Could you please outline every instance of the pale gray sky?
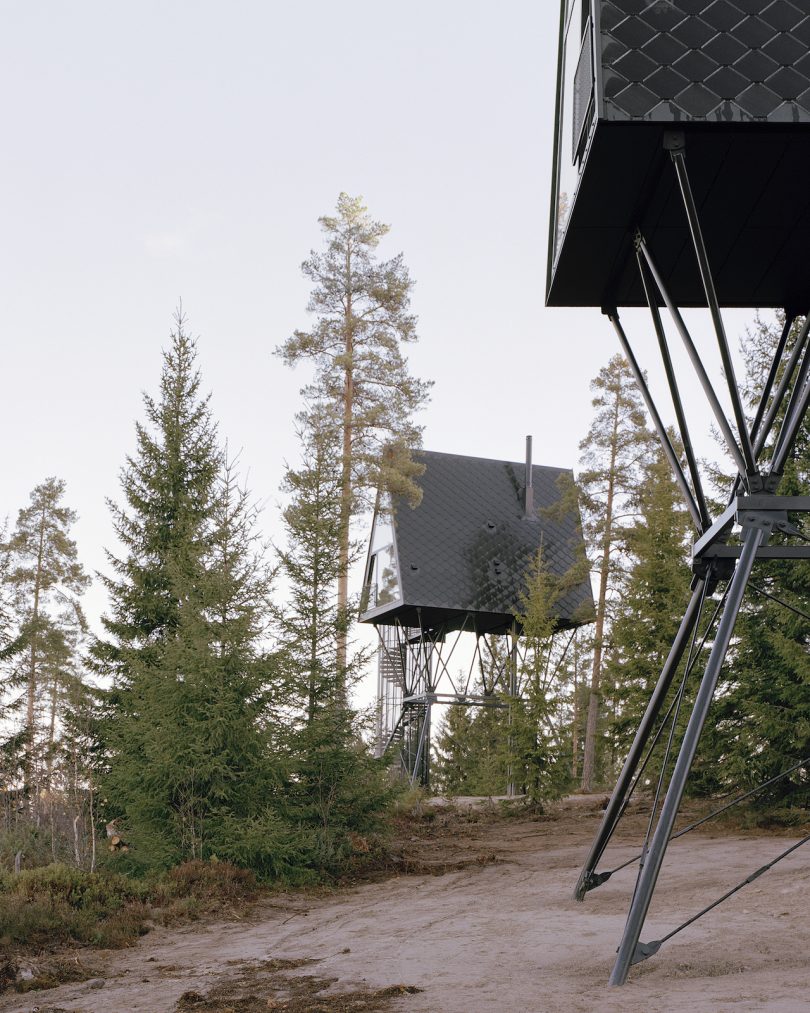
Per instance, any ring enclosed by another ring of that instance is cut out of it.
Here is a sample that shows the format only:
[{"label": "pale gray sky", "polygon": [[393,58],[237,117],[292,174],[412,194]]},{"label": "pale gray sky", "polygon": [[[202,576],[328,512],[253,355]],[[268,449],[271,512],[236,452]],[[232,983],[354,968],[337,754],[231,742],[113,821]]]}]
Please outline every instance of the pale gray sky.
[{"label": "pale gray sky", "polygon": [[[98,0],[1,2],[0,85],[5,98],[0,176],[0,334],[3,374],[0,420],[3,442],[0,514],[13,518],[35,484],[52,474],[67,480],[67,502],[81,514],[75,533],[87,568],[104,569],[103,547],[114,544],[104,497],[118,497],[117,474],[133,444],[133,420],[142,415],[141,391],[156,389],[161,354],[179,297],[199,342],[200,364],[222,435],[239,448],[256,498],[268,501],[264,528],[272,537],[284,460],[296,454],[292,420],[303,375],[289,372],[270,353],[295,328],[306,326],[307,287],[299,263],[321,241],[316,217],[332,210],[339,191],[364,195],[372,215],[393,225],[383,253],[403,252],[414,279],[420,338],[410,357],[414,373],[435,380],[433,403],[424,417],[426,448],[519,460],[525,434],[535,434],[535,462],[572,467],[589,420],[589,381],[617,347],[613,333],[598,312],[543,308],[558,11],[552,0],[414,0],[406,5],[358,0],[305,2],[180,0],[127,4]],[[628,326],[650,363],[654,340],[637,314],[627,314]],[[94,619],[104,605],[98,590],[88,600]],[[737,313],[728,320],[732,336],[744,318]]]}]

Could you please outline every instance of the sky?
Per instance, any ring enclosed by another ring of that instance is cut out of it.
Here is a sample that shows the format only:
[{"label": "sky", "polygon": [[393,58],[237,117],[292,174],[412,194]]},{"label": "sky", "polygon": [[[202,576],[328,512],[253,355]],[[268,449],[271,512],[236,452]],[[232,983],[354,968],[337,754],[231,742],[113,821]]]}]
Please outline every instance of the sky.
[{"label": "sky", "polygon": [[[590,381],[616,350],[615,336],[599,310],[547,309],[544,304],[558,12],[551,0],[413,0],[409,3],[248,0],[142,0],[137,4],[46,0],[25,4],[1,0],[0,86],[6,99],[0,153],[0,431],[3,435],[0,514],[13,520],[34,486],[52,474],[67,481],[66,503],[80,514],[74,533],[88,571],[106,570],[104,548],[116,548],[106,500],[119,498],[119,471],[134,448],[134,420],[143,417],[142,393],[156,390],[164,348],[179,300],[198,339],[199,363],[222,438],[238,451],[252,494],[265,505],[265,536],[278,537],[279,486],[285,462],[297,459],[293,422],[306,372],[286,368],[272,351],[296,329],[308,327],[308,288],[300,263],[322,241],[317,218],[332,211],[340,191],[363,196],[372,216],[392,225],[380,255],[402,253],[416,283],[411,306],[419,318],[419,343],[408,351],[412,373],[435,382],[432,402],[421,418],[426,449],[521,461],[526,434],[534,435],[534,463],[574,468],[590,419]],[[654,337],[639,312],[627,312],[626,325],[655,387]],[[698,421],[694,440],[709,453],[708,416],[698,398],[687,398]],[[715,353],[704,321],[687,314],[710,361]],[[105,605],[98,585],[87,595],[88,613],[95,624]],[[733,343],[750,315],[736,312],[726,320]]]}]

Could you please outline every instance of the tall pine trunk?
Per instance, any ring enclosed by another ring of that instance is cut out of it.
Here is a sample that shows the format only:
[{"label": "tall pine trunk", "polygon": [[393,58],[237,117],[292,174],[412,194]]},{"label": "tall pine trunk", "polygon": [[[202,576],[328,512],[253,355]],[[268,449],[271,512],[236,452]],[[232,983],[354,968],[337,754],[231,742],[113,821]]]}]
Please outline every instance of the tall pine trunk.
[{"label": "tall pine trunk", "polygon": [[616,462],[618,446],[619,404],[616,398],[610,446],[610,455],[601,560],[599,587],[596,615],[593,661],[588,705],[583,753],[582,790],[587,793],[593,790],[596,752],[596,741],[600,704],[600,690],[609,568],[613,533],[613,517],[616,477]]},{"label": "tall pine trunk", "polygon": [[580,717],[579,712],[579,642],[578,637],[575,633],[573,644],[574,649],[573,682],[573,706],[571,739],[572,745],[572,756],[571,773],[572,779],[576,780],[578,772],[579,721]]},{"label": "tall pine trunk", "polygon": [[44,506],[40,516],[38,540],[37,560],[35,574],[32,619],[32,629],[29,658],[28,672],[24,784],[30,793],[33,787],[33,777],[35,734],[35,709],[37,678],[37,660],[40,602],[46,521],[46,512]]},{"label": "tall pine trunk", "polygon": [[350,528],[352,508],[352,427],[354,407],[354,377],[352,360],[353,350],[352,290],[351,281],[351,248],[349,244],[346,253],[346,299],[344,352],[345,356],[342,431],[341,496],[338,588],[337,599],[339,625],[337,634],[336,699],[340,704],[346,701],[346,675],[348,662],[348,592],[350,545]]}]

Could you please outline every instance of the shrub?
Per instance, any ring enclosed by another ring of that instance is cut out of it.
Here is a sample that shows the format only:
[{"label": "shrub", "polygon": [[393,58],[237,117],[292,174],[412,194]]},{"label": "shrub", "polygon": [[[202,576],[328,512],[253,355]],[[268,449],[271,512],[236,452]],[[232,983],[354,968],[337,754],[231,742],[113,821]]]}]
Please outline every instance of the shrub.
[{"label": "shrub", "polygon": [[146,925],[149,913],[144,884],[114,874],[88,873],[62,865],[52,865],[37,869],[27,870],[15,876],[5,874],[0,885],[0,944],[4,946],[25,945],[41,946],[72,943],[111,947],[127,946],[147,930]]},{"label": "shrub", "polygon": [[45,947],[76,944],[114,948],[130,945],[150,928],[157,907],[164,921],[176,921],[248,902],[256,896],[256,880],[252,873],[223,862],[205,862],[197,860],[176,867],[151,881],[131,878],[111,872],[88,873],[62,865],[52,865],[14,875],[0,872],[0,948]]}]

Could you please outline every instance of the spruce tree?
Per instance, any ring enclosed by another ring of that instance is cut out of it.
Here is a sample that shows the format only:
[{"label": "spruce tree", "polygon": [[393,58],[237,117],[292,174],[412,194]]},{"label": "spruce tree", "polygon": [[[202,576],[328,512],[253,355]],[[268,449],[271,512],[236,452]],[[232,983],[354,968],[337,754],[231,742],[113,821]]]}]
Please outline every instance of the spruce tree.
[{"label": "spruce tree", "polygon": [[278,655],[287,715],[281,740],[289,773],[283,801],[285,818],[304,832],[313,862],[326,870],[337,869],[352,850],[354,837],[379,829],[393,792],[382,761],[373,759],[362,738],[359,717],[351,710],[344,690],[361,671],[367,656],[359,651],[337,677],[338,644],[346,635],[345,610],[338,605],[337,584],[341,571],[341,464],[333,453],[328,408],[318,401],[308,404],[296,419],[302,452],[299,468],[287,468],[283,488],[290,498],[283,515],[287,543],[279,550],[280,572],[285,581],[286,601],[275,613],[281,649]]},{"label": "spruce tree", "polygon": [[522,699],[510,701],[512,721],[510,737],[515,758],[515,781],[522,783],[523,792],[536,801],[558,796],[569,783],[569,771],[564,761],[567,754],[567,744],[564,740],[567,723],[563,719],[562,677],[565,671],[556,637],[557,627],[555,608],[567,580],[553,577],[546,564],[541,547],[528,570],[522,602],[523,611],[518,617],[522,630],[523,654],[521,668]]},{"label": "spruce tree", "polygon": [[282,514],[286,537],[285,545],[279,548],[280,571],[286,580],[286,602],[278,611],[279,635],[284,647],[289,702],[303,711],[307,722],[313,721],[318,710],[335,696],[335,662],[338,640],[345,632],[345,616],[338,606],[337,589],[341,567],[339,549],[341,534],[340,490],[341,482],[340,464],[332,452],[328,413],[317,403],[302,411],[296,419],[301,451],[301,462],[298,468],[287,468],[282,488],[290,498]]},{"label": "spruce tree", "polygon": [[309,331],[296,331],[277,351],[288,365],[309,361],[315,368],[315,382],[302,392],[309,403],[316,404],[331,418],[325,429],[332,442],[330,450],[340,467],[337,603],[344,627],[337,640],[337,679],[342,692],[348,662],[347,639],[351,550],[351,522],[356,513],[369,505],[369,497],[378,487],[407,496],[416,504],[420,494],[415,479],[420,470],[409,454],[419,444],[421,431],[413,422],[414,415],[426,402],[430,385],[411,376],[401,347],[416,339],[416,319],[408,310],[412,283],[401,254],[387,261],[378,261],[375,251],[389,227],[370,218],[361,199],[340,194],[335,215],[319,218],[326,242],[325,252],[314,253],[302,264],[302,272],[314,285],[307,309],[317,317]]},{"label": "spruce tree", "polygon": [[[468,707],[461,705],[451,705],[442,719],[435,742],[435,757],[431,772],[432,782],[438,790],[451,795],[503,795],[506,791],[510,760],[509,739],[510,730],[507,699],[499,694],[491,696],[491,706]],[[479,693],[483,693],[483,685],[479,684],[474,689]]]},{"label": "spruce tree", "polygon": [[[263,818],[272,785],[267,714],[268,661],[260,647],[267,610],[267,574],[252,550],[254,516],[220,450],[207,396],[202,395],[195,347],[178,312],[168,351],[164,352],[159,397],[144,396],[146,422],[136,424],[137,449],[120,474],[124,505],[110,504],[116,531],[124,552],[119,556],[107,553],[115,575],[105,579],[112,607],[104,622],[108,639],[96,643],[93,654],[99,667],[113,678],[103,729],[107,760],[103,786],[109,809],[130,835],[134,860],[161,863],[214,854],[246,860],[241,831]],[[269,814],[264,848],[272,848],[275,819]]]},{"label": "spruce tree", "polygon": [[475,716],[472,708],[460,704],[449,707],[443,716],[433,745],[434,757],[431,766],[432,787],[440,793],[449,796],[469,795],[474,793],[469,788],[475,775],[473,769],[474,758],[473,725]]},{"label": "spruce tree", "polygon": [[[727,790],[755,786],[810,755],[810,621],[801,614],[810,612],[810,563],[798,560],[758,561],[739,616],[727,664],[723,668],[709,724],[703,738],[693,776],[694,790]],[[752,415],[784,321],[780,318],[772,325],[758,317],[753,328],[745,334],[741,346],[746,367],[746,395]],[[781,495],[806,495],[810,479],[810,435],[803,425],[778,490]],[[769,789],[770,798],[793,797],[807,806],[807,793],[795,796],[796,788],[806,788],[806,771],[800,770]],[[756,587],[798,609],[798,613],[787,610],[772,600],[757,593]],[[806,514],[791,514],[789,520],[808,534]],[[797,338],[799,321],[790,335],[788,351]],[[770,544],[791,539],[777,533],[770,538]],[[784,416],[784,409],[777,418],[776,432]],[[770,451],[766,448],[762,458],[767,461]]]},{"label": "spruce tree", "polygon": [[606,663],[605,674],[612,705],[610,732],[614,753],[618,759],[624,759],[677,631],[690,588],[691,574],[687,559],[687,543],[693,529],[667,460],[660,446],[655,444],[643,465],[638,485],[628,502],[635,519],[623,532],[623,549],[630,566],[622,582],[611,632],[612,651]]}]

